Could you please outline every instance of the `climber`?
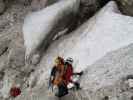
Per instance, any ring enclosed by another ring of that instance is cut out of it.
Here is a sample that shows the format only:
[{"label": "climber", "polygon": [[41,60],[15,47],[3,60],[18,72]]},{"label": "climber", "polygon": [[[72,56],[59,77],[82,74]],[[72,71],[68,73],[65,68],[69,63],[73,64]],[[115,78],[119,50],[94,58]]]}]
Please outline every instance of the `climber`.
[{"label": "climber", "polygon": [[72,62],[73,64],[73,59],[71,58],[66,59],[65,63],[64,64],[64,59],[60,57],[57,57],[55,61],[56,64],[55,65],[52,69],[50,79],[49,86],[51,86],[51,88],[54,84],[54,88],[56,85],[58,88],[58,93],[56,93],[56,96],[61,97],[67,94],[68,94],[68,89],[67,87],[69,83],[75,84],[73,85],[77,88],[75,89],[80,89],[80,84],[77,82],[75,82],[71,79],[73,75],[77,75],[81,76],[83,73],[83,71],[82,71],[79,73],[74,73],[73,71]]},{"label": "climber", "polygon": [[69,85],[69,83],[75,84],[74,85],[78,91],[79,88],[80,90],[80,84],[78,82],[74,82],[72,79],[73,76],[76,75],[81,76],[83,73],[83,71],[82,71],[78,73],[74,73],[72,63],[73,63],[73,59],[69,57],[69,58],[66,59],[65,64],[65,68],[64,79],[67,85]]},{"label": "climber", "polygon": [[61,57],[57,57],[55,60],[55,65],[52,69],[50,79],[50,83],[52,83],[53,87],[57,87],[58,91],[58,92],[55,93],[55,96],[61,97],[67,94],[68,94],[68,92],[67,85],[65,83],[63,75],[64,77],[64,59]]},{"label": "climber", "polygon": [[21,91],[19,83],[18,85],[13,84],[10,90],[10,96],[14,98],[21,94]]}]

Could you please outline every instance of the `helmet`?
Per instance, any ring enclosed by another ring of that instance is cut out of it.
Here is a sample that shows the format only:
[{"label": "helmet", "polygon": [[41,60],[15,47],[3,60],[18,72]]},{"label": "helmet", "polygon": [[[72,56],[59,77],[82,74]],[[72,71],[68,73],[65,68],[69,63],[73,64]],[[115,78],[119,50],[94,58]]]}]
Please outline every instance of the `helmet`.
[{"label": "helmet", "polygon": [[71,64],[73,63],[73,59],[70,57],[68,57],[65,62]]}]

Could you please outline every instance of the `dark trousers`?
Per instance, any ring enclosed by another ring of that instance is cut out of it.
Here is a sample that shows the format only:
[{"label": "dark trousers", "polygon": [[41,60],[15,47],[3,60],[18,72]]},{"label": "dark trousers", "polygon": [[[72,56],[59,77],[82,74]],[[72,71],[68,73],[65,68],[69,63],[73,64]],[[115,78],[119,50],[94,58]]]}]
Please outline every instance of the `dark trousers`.
[{"label": "dark trousers", "polygon": [[58,97],[61,97],[66,95],[67,93],[68,95],[68,90],[67,86],[63,83],[61,84],[60,84],[58,88],[59,88],[58,95]]}]

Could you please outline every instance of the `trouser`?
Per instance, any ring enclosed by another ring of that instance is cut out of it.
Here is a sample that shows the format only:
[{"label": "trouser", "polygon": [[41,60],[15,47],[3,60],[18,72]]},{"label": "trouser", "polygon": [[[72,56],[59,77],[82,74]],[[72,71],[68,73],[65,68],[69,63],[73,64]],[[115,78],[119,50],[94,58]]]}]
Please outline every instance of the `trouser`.
[{"label": "trouser", "polygon": [[56,96],[61,97],[66,95],[67,93],[68,95],[68,90],[67,86],[63,83],[61,83],[58,87],[58,94],[56,94]]}]

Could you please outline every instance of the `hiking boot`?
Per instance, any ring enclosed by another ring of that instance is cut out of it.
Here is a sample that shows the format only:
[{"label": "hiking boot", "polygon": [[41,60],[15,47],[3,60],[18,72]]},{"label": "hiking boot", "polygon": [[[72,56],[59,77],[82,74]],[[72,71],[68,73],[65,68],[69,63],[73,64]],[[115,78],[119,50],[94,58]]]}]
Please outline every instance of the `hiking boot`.
[{"label": "hiking boot", "polygon": [[75,84],[76,90],[80,90],[81,88],[79,83],[77,82],[73,83]]}]

